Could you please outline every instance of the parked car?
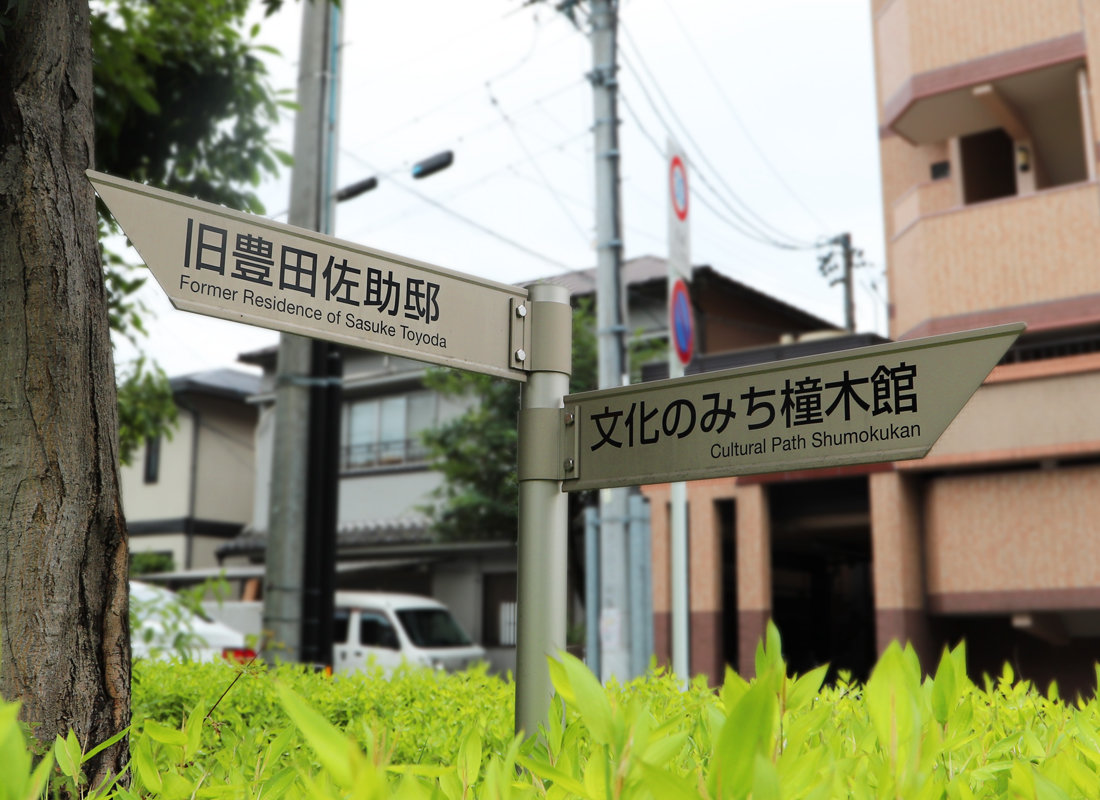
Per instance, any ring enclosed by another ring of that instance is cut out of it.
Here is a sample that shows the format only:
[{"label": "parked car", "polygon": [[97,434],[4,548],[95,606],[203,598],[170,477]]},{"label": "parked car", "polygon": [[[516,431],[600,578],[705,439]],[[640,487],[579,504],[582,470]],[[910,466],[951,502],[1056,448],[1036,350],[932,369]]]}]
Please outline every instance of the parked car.
[{"label": "parked car", "polygon": [[164,588],[139,581],[130,580],[131,646],[133,658],[174,658],[197,661],[211,661],[221,657],[243,661],[254,657],[255,652],[246,646],[246,639],[243,633],[206,616],[198,606],[192,608],[174,593]]},{"label": "parked car", "polygon": [[485,660],[486,651],[472,640],[442,603],[427,597],[394,593],[338,591],[335,596],[335,613],[333,657],[335,673],[366,668],[371,661],[389,672],[403,664],[421,666],[450,671],[459,671]]}]

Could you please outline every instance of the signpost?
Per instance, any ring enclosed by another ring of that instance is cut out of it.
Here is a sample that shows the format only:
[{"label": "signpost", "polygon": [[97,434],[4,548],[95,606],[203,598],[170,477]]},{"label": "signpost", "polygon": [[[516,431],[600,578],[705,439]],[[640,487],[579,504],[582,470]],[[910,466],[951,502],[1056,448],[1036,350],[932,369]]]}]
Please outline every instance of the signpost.
[{"label": "signpost", "polygon": [[[90,171],[89,178],[174,304],[180,309],[526,382],[519,417],[519,612],[516,727],[532,735],[546,719],[552,690],[545,658],[565,648],[566,491],[646,484],[923,457],[1023,329],[1016,324],[566,396],[570,366],[571,312],[564,288],[539,284],[527,290],[487,281]],[[686,176],[678,199],[673,165],[674,214],[687,219]]]},{"label": "signpost", "polygon": [[567,428],[573,469],[566,472],[565,491],[629,485],[637,485],[919,458],[925,455],[1019,334],[1024,324],[1015,324],[906,341],[567,396],[563,413],[575,423]]},{"label": "signpost", "polygon": [[259,217],[90,171],[88,177],[176,308],[343,344],[521,381],[525,380],[524,319],[513,312],[528,297],[525,290],[459,273]]},{"label": "signpost", "polygon": [[571,310],[563,287],[543,285],[526,290],[491,282],[91,171],[87,175],[176,308],[448,366],[526,382],[521,404],[519,519],[520,623],[517,633],[516,728],[533,735],[546,720],[553,690],[546,661],[566,647],[565,560],[568,498],[561,490],[558,424],[562,396],[567,391],[571,352]]}]

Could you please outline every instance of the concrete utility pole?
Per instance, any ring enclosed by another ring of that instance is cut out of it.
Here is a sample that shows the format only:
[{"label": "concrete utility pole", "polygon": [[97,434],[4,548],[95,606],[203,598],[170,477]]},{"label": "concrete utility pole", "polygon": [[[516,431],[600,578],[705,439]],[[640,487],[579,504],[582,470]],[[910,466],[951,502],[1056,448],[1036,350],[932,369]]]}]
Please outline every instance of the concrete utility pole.
[{"label": "concrete utility pole", "polygon": [[[270,636],[265,658],[296,661],[301,657],[303,570],[306,530],[306,497],[309,444],[309,415],[313,344],[308,337],[283,333],[280,338],[276,383],[276,407],[265,574],[263,628]],[[303,228],[321,230],[329,213],[332,192],[330,184],[330,104],[336,100],[332,89],[331,54],[336,28],[333,15],[339,13],[331,2],[323,1],[304,3],[297,95],[299,109],[295,123],[289,223]]]},{"label": "concrete utility pole", "polygon": [[[620,199],[620,155],[618,141],[616,29],[618,0],[592,0],[590,11],[593,68],[589,76],[593,89],[596,170],[597,238],[597,328],[599,389],[619,386],[630,382],[625,360],[625,314],[621,277],[622,247]],[[630,617],[627,564],[629,556],[627,532],[628,508],[628,490],[617,488],[600,490],[600,606],[601,678],[630,678],[630,651],[627,636],[630,629]]]},{"label": "concrete utility pole", "polygon": [[854,294],[854,272],[857,250],[853,248],[850,233],[845,232],[823,242],[823,244],[838,247],[840,251],[841,264],[838,266],[834,259],[836,251],[831,249],[824,255],[819,257],[819,269],[822,275],[827,278],[838,269],[842,270],[840,276],[830,280],[829,285],[834,286],[842,282],[844,289],[845,317],[845,328],[849,333],[854,333],[856,328]]},{"label": "concrete utility pole", "polygon": [[843,253],[843,279],[845,290],[845,327],[848,332],[855,333],[854,280],[853,268],[854,256],[850,233],[843,233],[837,238]]}]

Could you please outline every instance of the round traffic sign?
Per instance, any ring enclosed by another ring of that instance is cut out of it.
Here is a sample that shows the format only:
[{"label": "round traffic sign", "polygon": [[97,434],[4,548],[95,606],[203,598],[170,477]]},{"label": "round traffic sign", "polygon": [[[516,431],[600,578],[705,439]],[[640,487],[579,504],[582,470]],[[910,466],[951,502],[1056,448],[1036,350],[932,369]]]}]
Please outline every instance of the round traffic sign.
[{"label": "round traffic sign", "polygon": [[674,348],[681,363],[686,365],[692,360],[694,348],[694,319],[687,285],[681,278],[674,283],[670,300],[670,325]]},{"label": "round traffic sign", "polygon": [[686,221],[688,213],[689,200],[688,183],[686,168],[680,156],[676,155],[671,159],[669,172],[670,188],[670,194],[674,213],[680,221]]}]

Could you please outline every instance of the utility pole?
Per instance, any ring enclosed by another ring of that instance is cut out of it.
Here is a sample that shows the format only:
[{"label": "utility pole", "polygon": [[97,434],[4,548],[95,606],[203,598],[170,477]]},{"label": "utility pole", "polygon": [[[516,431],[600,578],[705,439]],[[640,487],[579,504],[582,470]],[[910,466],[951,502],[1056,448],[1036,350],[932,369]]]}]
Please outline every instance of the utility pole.
[{"label": "utility pole", "polygon": [[[618,0],[593,0],[590,9],[593,68],[589,76],[593,87],[597,224],[597,285],[596,298],[599,389],[620,386],[629,382],[625,361],[625,318],[621,277],[622,247],[620,199],[620,156],[618,138],[616,37]],[[629,556],[627,526],[629,514],[627,489],[616,488],[600,490],[600,660],[601,678],[630,678],[630,650],[627,638],[630,627],[630,615],[627,565]]]},{"label": "utility pole", "polygon": [[846,232],[840,235],[839,242],[842,249],[844,269],[843,276],[845,291],[845,329],[851,333],[855,333],[854,286],[853,263],[853,251],[850,234]]},{"label": "utility pole", "polygon": [[[309,416],[314,344],[308,337],[283,333],[280,338],[275,391],[276,407],[265,573],[263,627],[268,636],[265,658],[296,661],[301,659],[303,590],[307,512],[307,488],[309,469]],[[334,98],[331,54],[337,25],[332,24],[338,11],[332,2],[324,1],[304,3],[297,94],[299,109],[295,123],[289,223],[306,229],[321,230],[328,218],[332,192],[330,184],[331,157],[330,114]]]},{"label": "utility pole", "polygon": [[[845,329],[851,333],[855,333],[854,271],[857,252],[852,245],[850,233],[846,232],[825,241],[823,244],[839,247],[841,256],[841,276],[831,279],[829,285],[834,286],[841,282],[844,287],[845,319]],[[831,250],[819,258],[819,269],[822,275],[827,277],[838,269],[838,265],[833,261],[835,251]]]}]

